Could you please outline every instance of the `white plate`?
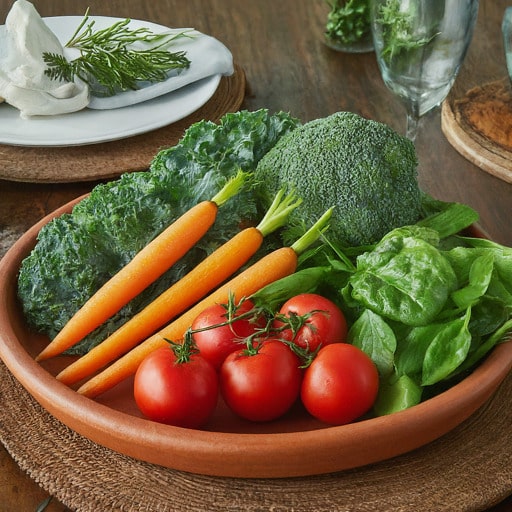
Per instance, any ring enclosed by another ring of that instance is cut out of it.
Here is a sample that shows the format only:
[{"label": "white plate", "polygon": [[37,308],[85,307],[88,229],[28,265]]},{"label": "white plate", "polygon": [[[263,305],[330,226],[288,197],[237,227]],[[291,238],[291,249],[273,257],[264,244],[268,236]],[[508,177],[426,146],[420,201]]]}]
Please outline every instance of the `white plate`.
[{"label": "white plate", "polygon": [[[86,109],[74,113],[56,116],[21,119],[18,110],[5,103],[0,103],[0,143],[21,146],[67,146],[91,144],[111,141],[129,137],[154,130],[178,121],[200,108],[212,97],[220,82],[221,75],[217,74],[198,81],[177,90],[139,104],[111,110],[98,110]],[[45,18],[45,22],[63,43],[67,41],[83,18],[79,16]],[[160,25],[144,21],[132,20],[133,26],[144,26],[155,32],[159,32],[169,29]],[[98,17],[90,16],[91,20],[95,20],[99,28],[120,20],[120,18]]]}]

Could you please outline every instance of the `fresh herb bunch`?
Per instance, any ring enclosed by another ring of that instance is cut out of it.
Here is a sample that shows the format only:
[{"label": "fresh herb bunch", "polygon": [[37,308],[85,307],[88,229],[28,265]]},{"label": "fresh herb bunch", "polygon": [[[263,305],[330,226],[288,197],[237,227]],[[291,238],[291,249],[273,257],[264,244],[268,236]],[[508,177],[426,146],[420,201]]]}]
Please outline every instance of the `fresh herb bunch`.
[{"label": "fresh herb bunch", "polygon": [[384,46],[381,53],[384,61],[389,65],[391,61],[399,56],[404,52],[417,49],[422,47],[429,43],[439,32],[435,32],[427,37],[420,37],[415,33],[413,21],[413,12],[400,10],[401,0],[389,0],[381,7],[377,21],[382,27]]},{"label": "fresh herb bunch", "polygon": [[[90,22],[87,12],[82,21],[65,47],[78,49],[81,56],[69,61],[62,55],[45,52],[43,58],[48,67],[44,73],[52,79],[72,82],[77,76],[91,87],[91,94],[98,96],[112,96],[120,92],[139,89],[139,82],[160,82],[166,79],[170,71],[186,69],[191,65],[185,51],[171,52],[166,48],[173,40],[182,37],[190,37],[187,30],[155,34],[146,28],[130,29],[128,26],[131,20],[127,19],[115,23],[107,28],[94,31],[94,20]],[[137,44],[143,46],[139,48],[133,47]]]},{"label": "fresh herb bunch", "polygon": [[325,34],[328,39],[345,44],[352,44],[360,41],[370,34],[370,12],[368,0],[326,0],[331,9],[328,15],[327,20]]}]

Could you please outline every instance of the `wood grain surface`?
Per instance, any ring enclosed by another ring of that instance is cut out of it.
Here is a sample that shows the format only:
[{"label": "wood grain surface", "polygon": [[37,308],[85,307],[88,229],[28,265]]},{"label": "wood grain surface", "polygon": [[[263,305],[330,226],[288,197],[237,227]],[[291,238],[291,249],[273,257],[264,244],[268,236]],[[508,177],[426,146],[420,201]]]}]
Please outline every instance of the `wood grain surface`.
[{"label": "wood grain surface", "polygon": [[[82,15],[89,6],[91,14],[144,19],[174,27],[194,27],[219,39],[231,49],[235,60],[244,70],[247,82],[246,97],[240,108],[251,110],[267,107],[270,111],[285,110],[304,121],[328,115],[336,111],[348,110],[388,124],[403,133],[405,125],[405,111],[402,105],[384,86],[373,53],[361,54],[339,53],[328,48],[322,43],[320,9],[315,1],[231,0],[156,0],[152,2],[141,2],[137,0],[38,0],[35,4],[42,16]],[[484,171],[457,152],[442,133],[440,109],[435,109],[422,120],[417,145],[421,186],[435,197],[468,203],[480,213],[480,224],[493,240],[512,246],[512,185]],[[54,184],[18,183],[0,179],[0,256],[24,232],[39,219],[59,206],[90,190],[97,182]],[[469,52],[454,87],[454,91],[466,90],[507,76],[500,29],[503,12],[508,3],[504,0],[481,1],[478,23]],[[21,473],[4,449],[0,449],[0,512],[18,512],[33,511],[47,496],[37,484]],[[0,0],[0,24],[4,20],[12,1]],[[52,500],[46,510],[54,512],[67,510],[60,504]],[[493,511],[512,510],[511,499]]]}]

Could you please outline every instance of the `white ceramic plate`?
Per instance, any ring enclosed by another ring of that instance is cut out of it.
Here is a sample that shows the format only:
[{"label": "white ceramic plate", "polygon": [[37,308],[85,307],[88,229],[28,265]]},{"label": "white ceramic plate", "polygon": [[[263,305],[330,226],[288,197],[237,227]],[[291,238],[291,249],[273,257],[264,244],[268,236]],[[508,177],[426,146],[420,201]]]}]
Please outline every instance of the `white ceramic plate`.
[{"label": "white ceramic plate", "polygon": [[[0,103],[0,143],[21,146],[67,146],[91,144],[116,140],[129,137],[154,130],[178,121],[200,108],[212,97],[220,82],[221,75],[213,75],[174,91],[145,102],[117,109],[107,110],[98,110],[86,109],[74,113],[56,116],[21,119],[17,109],[4,103]],[[64,44],[83,18],[79,16],[45,18],[45,22]],[[133,26],[147,27],[155,32],[160,32],[168,28],[145,21],[131,20]],[[99,17],[92,17],[100,28],[120,20],[119,18]]]}]

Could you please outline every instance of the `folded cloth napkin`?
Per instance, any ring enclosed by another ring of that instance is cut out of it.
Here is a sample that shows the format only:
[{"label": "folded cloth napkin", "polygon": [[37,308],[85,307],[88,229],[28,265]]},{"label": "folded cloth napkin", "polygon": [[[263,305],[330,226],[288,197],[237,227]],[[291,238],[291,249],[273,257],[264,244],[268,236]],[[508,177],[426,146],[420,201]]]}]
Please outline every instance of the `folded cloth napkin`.
[{"label": "folded cloth napkin", "polygon": [[164,82],[144,84],[138,90],[122,92],[110,97],[99,97],[91,95],[88,108],[95,109],[112,109],[127,106],[146,101],[178,89],[197,81],[215,75],[230,76],[234,71],[232,54],[221,42],[214,38],[196,31],[191,31],[186,34],[193,37],[184,37],[174,41],[169,50],[174,52],[185,51],[190,63],[189,68],[173,74]]},{"label": "folded cloth napkin", "polygon": [[64,55],[64,51],[58,39],[46,25],[32,4],[25,0],[16,0],[7,16],[5,26],[0,26],[0,95],[9,103],[19,109],[21,117],[29,117],[35,115],[54,115],[72,112],[83,109],[89,101],[89,90],[82,82],[58,82],[45,75],[46,64],[43,57],[44,51],[59,55]]}]

